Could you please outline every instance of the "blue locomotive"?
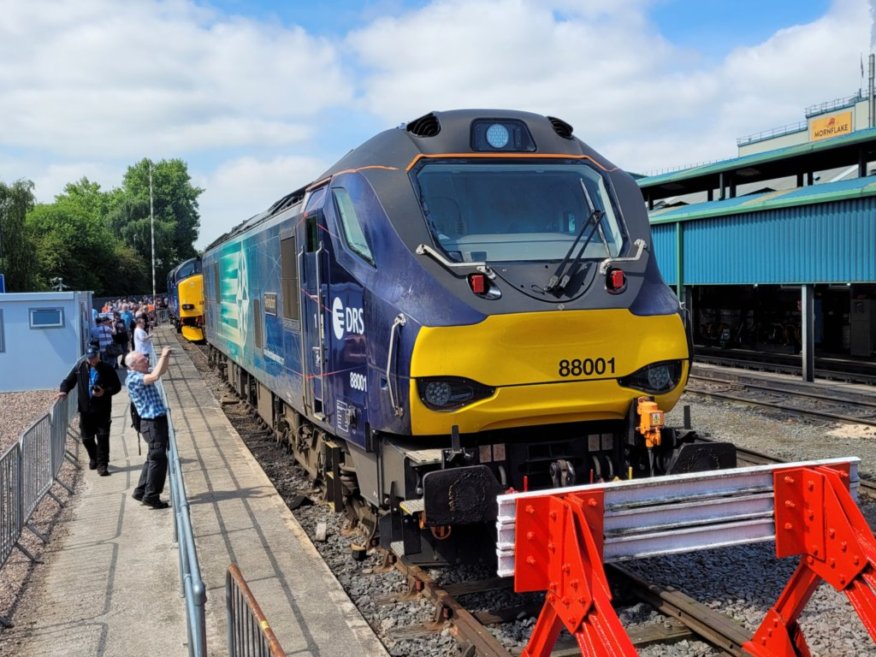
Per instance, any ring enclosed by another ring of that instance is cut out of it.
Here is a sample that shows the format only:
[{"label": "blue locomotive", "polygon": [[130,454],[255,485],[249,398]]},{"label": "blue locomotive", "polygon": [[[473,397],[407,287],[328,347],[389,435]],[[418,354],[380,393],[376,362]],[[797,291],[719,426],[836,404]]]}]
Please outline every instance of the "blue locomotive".
[{"label": "blue locomotive", "polygon": [[724,454],[692,447],[684,436],[661,427],[662,413],[674,407],[687,379],[691,353],[680,304],[660,276],[651,247],[650,228],[642,196],[634,180],[574,136],[572,127],[560,119],[515,111],[462,110],[432,113],[376,136],[350,152],[316,181],[295,191],[209,245],[203,256],[207,338],[212,360],[313,476],[323,481],[335,505],[353,505],[369,527],[379,528],[381,541],[406,553],[433,556],[452,529],[494,520],[496,494],[509,488],[525,489],[728,464]]}]

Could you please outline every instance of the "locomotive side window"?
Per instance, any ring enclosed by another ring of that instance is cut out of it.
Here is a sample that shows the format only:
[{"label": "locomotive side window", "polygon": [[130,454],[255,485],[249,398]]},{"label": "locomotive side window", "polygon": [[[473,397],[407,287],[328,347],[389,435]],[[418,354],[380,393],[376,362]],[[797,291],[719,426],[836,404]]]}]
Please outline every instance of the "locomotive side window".
[{"label": "locomotive side window", "polygon": [[339,219],[342,226],[345,240],[349,248],[368,262],[374,264],[373,256],[363,231],[353,203],[347,190],[337,187],[332,189],[332,194]]},{"label": "locomotive side window", "polygon": [[625,231],[610,182],[598,169],[582,162],[483,163],[485,162],[427,162],[416,174],[424,215],[435,244],[453,260],[505,262],[561,261],[578,236],[586,246],[581,254],[584,259],[601,259],[618,256],[623,249]]},{"label": "locomotive side window", "polygon": [[258,349],[264,349],[264,341],[263,318],[261,312],[261,308],[260,299],[252,299],[254,327],[255,331],[254,339],[255,347]]},{"label": "locomotive side window", "polygon": [[299,287],[297,265],[296,239],[294,235],[280,240],[281,272],[281,281],[283,304],[283,317],[287,319],[299,320]]},{"label": "locomotive side window", "polygon": [[217,263],[212,265],[214,284],[213,292],[214,298],[218,300],[220,297],[220,285],[219,268]]}]

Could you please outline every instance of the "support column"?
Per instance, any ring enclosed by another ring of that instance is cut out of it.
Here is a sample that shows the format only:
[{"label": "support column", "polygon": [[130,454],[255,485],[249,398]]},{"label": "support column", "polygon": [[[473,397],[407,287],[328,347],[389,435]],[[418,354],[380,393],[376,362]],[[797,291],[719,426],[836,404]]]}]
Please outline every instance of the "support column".
[{"label": "support column", "polygon": [[814,288],[812,284],[801,285],[800,309],[801,313],[801,353],[802,377],[804,381],[810,382],[814,381],[814,352],[815,348],[814,335],[815,331],[814,310]]},{"label": "support column", "polygon": [[675,235],[676,257],[675,267],[676,273],[675,285],[676,295],[680,301],[684,301],[684,289],[685,285],[684,278],[684,232],[682,222],[678,221],[675,225]]}]

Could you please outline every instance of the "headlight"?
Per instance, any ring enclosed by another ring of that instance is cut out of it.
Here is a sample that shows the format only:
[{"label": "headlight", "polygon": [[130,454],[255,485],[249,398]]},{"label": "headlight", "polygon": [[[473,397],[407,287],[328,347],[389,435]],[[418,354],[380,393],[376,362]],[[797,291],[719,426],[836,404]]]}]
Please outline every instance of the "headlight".
[{"label": "headlight", "polygon": [[452,410],[490,396],[494,393],[494,389],[469,379],[458,377],[431,377],[418,379],[417,384],[419,396],[424,405],[433,410],[441,411]]},{"label": "headlight", "polygon": [[192,304],[183,304],[182,307],[183,310],[194,310],[195,308],[196,307]]},{"label": "headlight", "polygon": [[619,383],[623,386],[632,388],[653,394],[659,394],[668,392],[676,387],[681,379],[682,367],[681,361],[663,361],[665,362],[654,363],[640,369],[628,376],[619,379]]}]

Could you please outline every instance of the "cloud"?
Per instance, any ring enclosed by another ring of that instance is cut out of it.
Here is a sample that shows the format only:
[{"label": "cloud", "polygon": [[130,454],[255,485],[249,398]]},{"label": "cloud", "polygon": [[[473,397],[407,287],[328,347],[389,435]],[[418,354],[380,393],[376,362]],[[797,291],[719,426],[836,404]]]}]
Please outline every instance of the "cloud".
[{"label": "cloud", "polygon": [[824,17],[811,23],[782,30],[760,45],[735,51],[716,65],[668,42],[644,13],[649,3],[543,2],[520,0],[440,0],[396,18],[382,18],[349,35],[348,43],[363,65],[362,102],[371,112],[395,121],[413,118],[431,110],[467,107],[508,107],[555,115],[575,125],[576,134],[623,167],[641,170],[736,156],[736,137],[803,119],[803,108],[820,98],[852,95],[858,88],[858,57],[869,41],[870,17],[864,0],[836,0]]},{"label": "cloud", "polygon": [[234,17],[223,17],[183,1],[118,3],[112,0],[80,0],[31,3],[16,2],[4,8],[4,22],[0,29],[0,60],[15,63],[0,68],[0,116],[4,116],[3,142],[9,145],[45,149],[67,156],[117,156],[172,148],[178,153],[241,146],[253,147],[296,144],[309,137],[311,121],[327,108],[351,101],[351,87],[335,48],[325,39],[312,37],[299,27],[283,28]]},{"label": "cloud", "polygon": [[327,168],[327,163],[317,158],[298,156],[288,156],[266,159],[244,157],[224,162],[214,171],[206,175],[193,176],[193,184],[206,190],[200,199],[200,236],[195,247],[202,248],[241,222],[269,207],[276,201],[313,180]]}]

